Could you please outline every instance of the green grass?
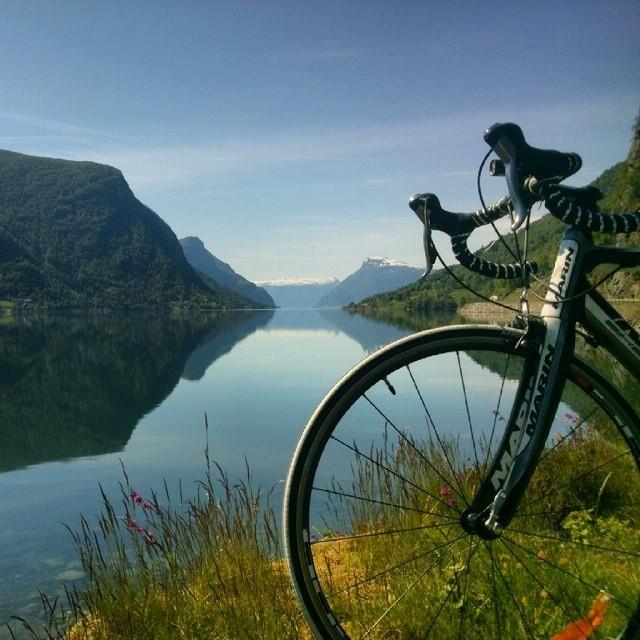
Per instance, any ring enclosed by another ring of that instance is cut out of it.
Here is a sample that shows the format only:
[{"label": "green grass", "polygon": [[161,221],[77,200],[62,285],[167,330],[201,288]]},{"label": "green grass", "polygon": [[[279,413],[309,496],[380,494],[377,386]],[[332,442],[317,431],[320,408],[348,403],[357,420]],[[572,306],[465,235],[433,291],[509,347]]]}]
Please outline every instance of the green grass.
[{"label": "green grass", "polygon": [[[366,638],[405,640],[424,637],[430,621],[435,621],[429,637],[441,639],[481,636],[488,639],[523,638],[550,639],[572,621],[585,617],[601,590],[614,596],[597,638],[613,638],[629,614],[634,594],[640,593],[638,558],[640,551],[640,489],[630,481],[639,473],[620,441],[612,444],[610,432],[585,422],[568,438],[549,449],[536,472],[516,518],[500,538],[491,542],[463,534],[456,519],[464,499],[475,495],[480,475],[477,466],[468,466],[456,457],[457,448],[450,442],[446,460],[440,444],[416,443],[416,449],[403,442],[360,457],[355,466],[353,487],[337,489],[331,520],[339,524],[319,535],[312,548],[315,566],[325,593],[332,594],[331,605],[351,637],[358,638],[375,623],[377,628]],[[446,486],[441,478],[452,477],[451,468],[463,470]],[[411,478],[415,488],[398,479]],[[388,505],[404,504],[403,511]],[[403,532],[381,536],[378,532]]]},{"label": "green grass", "polygon": [[72,534],[87,577],[84,589],[67,589],[65,601],[43,600],[47,620],[39,628],[24,621],[18,621],[31,638],[55,638],[61,640],[206,639],[277,638],[295,640],[308,637],[280,552],[279,539],[269,495],[252,488],[249,471],[245,480],[233,484],[219,468],[215,481],[208,472],[194,499],[175,503],[166,487],[162,498],[155,494],[143,497],[129,483],[127,476],[122,484],[120,504],[116,504],[103,492],[103,508],[95,524],[82,517],[80,529]]},{"label": "green grass", "polygon": [[[605,425],[584,423],[548,451],[534,476],[520,512],[534,514],[521,519],[498,540],[490,543],[468,535],[452,542],[461,532],[456,520],[461,496],[472,496],[478,485],[479,468],[460,462],[454,441],[439,447],[428,443],[389,445],[360,458],[354,469],[354,490],[358,495],[418,507],[420,511],[397,510],[364,501],[337,500],[334,523],[321,533],[313,551],[316,570],[325,591],[338,594],[331,604],[352,636],[388,610],[379,626],[366,638],[403,640],[424,636],[425,620],[439,619],[434,638],[455,638],[463,625],[465,633],[482,628],[483,638],[550,638],[568,623],[557,605],[558,596],[568,590],[586,615],[595,595],[589,586],[578,592],[572,574],[616,596],[640,591],[637,557],[616,555],[616,562],[604,548],[618,547],[640,553],[640,489],[628,480],[638,472],[630,455],[620,457],[622,450]],[[125,474],[118,505],[102,492],[103,510],[94,524],[83,517],[80,528],[72,534],[87,577],[84,589],[68,589],[65,602],[43,599],[48,620],[38,629],[22,622],[30,637],[64,640],[223,639],[295,640],[312,638],[301,615],[281,556],[280,537],[269,494],[254,488],[248,469],[244,480],[233,483],[218,466],[214,479],[209,468],[193,500],[173,499],[165,485],[163,495],[140,496]],[[626,611],[614,600],[598,637],[606,639]],[[370,536],[339,540],[341,535],[414,528],[415,532],[397,536]],[[437,467],[445,477],[451,468],[465,469],[447,486],[431,472]],[[364,582],[354,589],[349,586],[397,564],[380,579]],[[427,562],[400,563],[425,551],[431,549]],[[408,476],[432,496],[398,481]],[[496,596],[504,599],[498,617],[495,608]],[[523,610],[532,628],[522,629]],[[404,593],[400,606],[389,608]]]}]

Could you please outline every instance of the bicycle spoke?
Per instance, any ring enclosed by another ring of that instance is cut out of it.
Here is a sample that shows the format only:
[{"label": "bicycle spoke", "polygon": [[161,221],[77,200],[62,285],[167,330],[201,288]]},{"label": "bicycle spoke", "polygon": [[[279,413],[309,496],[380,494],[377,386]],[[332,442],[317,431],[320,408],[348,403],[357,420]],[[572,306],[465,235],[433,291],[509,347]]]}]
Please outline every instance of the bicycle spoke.
[{"label": "bicycle spoke", "polygon": [[436,560],[428,566],[405,590],[384,612],[363,635],[359,636],[362,639],[366,638],[384,619],[393,609],[399,605],[401,601],[405,598],[435,565],[438,561]]},{"label": "bicycle spoke", "polygon": [[[603,590],[614,604],[601,628],[594,629],[590,637],[624,637],[631,627],[640,586],[640,541],[634,529],[640,520],[639,457],[632,444],[640,439],[639,421],[619,393],[589,366],[573,358],[566,369],[568,383],[549,436],[514,519],[495,540],[485,540],[466,531],[458,513],[488,480],[508,415],[512,415],[520,387],[517,381],[528,358],[515,348],[520,334],[515,331],[456,327],[404,340],[372,357],[332,391],[299,447],[287,494],[290,522],[304,530],[286,538],[296,585],[309,620],[318,625],[320,637],[368,640],[423,638],[545,639],[581,620]],[[310,542],[309,530],[320,534]]]},{"label": "bicycle spoke", "polygon": [[[431,624],[427,629],[423,636],[423,640],[426,640],[430,635],[431,631],[434,627],[440,616],[446,604],[454,591],[453,587],[448,592],[435,614],[433,620]],[[467,559],[467,563],[469,563],[478,548],[480,542],[478,541],[470,554]],[[456,589],[462,575],[462,572],[456,576],[455,585]]]},{"label": "bicycle spoke", "polygon": [[400,510],[415,512],[425,515],[437,516],[441,518],[456,521],[458,521],[458,517],[448,516],[437,512],[427,511],[409,506],[375,499],[330,489],[313,486],[313,491],[321,492],[345,498],[349,498],[370,503],[393,507]]},{"label": "bicycle spoke", "polygon": [[472,421],[468,400],[468,396],[466,388],[464,376],[461,363],[459,351],[456,351],[456,356],[462,389],[469,429],[474,455],[476,467],[480,466],[477,450]]},{"label": "bicycle spoke", "polygon": [[[465,497],[464,493],[465,493],[459,481],[458,474],[455,470],[448,453],[447,448],[444,444],[430,412],[427,407],[424,397],[418,386],[417,382],[408,364],[406,368],[427,418],[427,424],[430,425],[435,435],[448,467],[455,482],[458,486],[457,494],[465,503],[468,507],[468,502]],[[440,478],[446,482],[442,477]]]},{"label": "bicycle spoke", "polygon": [[[543,582],[538,579],[530,569],[510,547],[510,543],[508,539],[501,540],[502,544],[516,559],[518,563],[524,570],[534,581],[539,587],[547,593],[549,597],[563,613],[569,621],[580,616],[580,609],[576,606],[573,614],[569,614],[562,605],[560,600],[548,588]],[[567,592],[565,591],[563,595],[567,598]],[[573,598],[569,597],[569,598],[573,605]]]},{"label": "bicycle spoke", "polygon": [[501,628],[501,617],[498,608],[498,596],[495,572],[495,559],[493,555],[493,547],[491,543],[483,541],[491,560],[491,575],[493,599],[493,603],[494,617],[499,639],[503,636]]},{"label": "bicycle spoke", "polygon": [[554,451],[558,449],[563,443],[580,429],[594,415],[600,410],[598,408],[594,408],[588,415],[580,419],[580,421],[575,425],[550,448],[542,453],[538,461],[538,466]]},{"label": "bicycle spoke", "polygon": [[[516,513],[513,517],[513,519],[528,517],[532,519],[538,517],[550,517],[562,514],[567,514],[567,508],[552,510],[543,510],[536,512]],[[607,506],[609,510],[615,509],[616,510],[621,510],[625,508],[636,507],[640,506],[640,502],[626,502],[618,504],[608,502]]]},{"label": "bicycle spoke", "polygon": [[398,473],[389,467],[382,464],[373,458],[365,454],[355,447],[350,445],[333,435],[330,438],[355,453],[359,457],[366,459],[377,467],[389,473],[431,498],[448,508],[453,508],[439,497]]},{"label": "bicycle spoke", "polygon": [[[535,554],[530,550],[523,546],[513,539],[503,534],[502,533],[501,539],[507,540],[528,554],[533,556],[556,571],[569,577],[577,583],[589,589],[596,594],[600,592],[600,588],[592,584],[570,572],[559,565]],[[620,606],[632,611],[633,611],[633,607],[624,603],[620,598],[616,598],[616,603]]]},{"label": "bicycle spoke", "polygon": [[327,594],[327,598],[331,599],[340,594],[349,591],[378,579],[396,570],[409,564],[413,563],[438,551],[445,548],[451,547],[461,539],[467,535],[463,533],[457,537],[418,555],[413,556],[381,571],[349,585],[337,591]]},{"label": "bicycle spoke", "polygon": [[[436,474],[445,484],[447,481],[441,474],[437,468],[430,462],[423,452],[418,449],[412,439],[408,438],[405,433],[402,432],[369,397],[368,397],[366,393],[362,396],[398,435],[402,440],[408,444],[425,464],[436,473]],[[460,498],[466,501],[463,494],[459,494]]]},{"label": "bicycle spoke", "polygon": [[622,556],[635,557],[640,558],[640,552],[625,551],[615,548],[578,541],[570,538],[563,538],[559,536],[554,536],[541,534],[517,528],[509,527],[508,531],[528,536],[556,542],[566,543],[585,548],[614,553]]},{"label": "bicycle spoke", "polygon": [[[546,499],[560,491],[569,487],[573,484],[600,469],[626,456],[631,455],[631,451],[625,451],[610,459],[598,465],[593,467],[577,476],[573,477],[570,481],[558,486],[551,491],[544,492],[541,496],[533,500],[527,502],[525,506],[529,507],[541,501]],[[525,512],[515,516],[518,517],[524,517],[529,515]]]},{"label": "bicycle spoke", "polygon": [[534,638],[534,635],[524,614],[512,591],[511,585],[507,581],[498,563],[496,563],[495,568],[504,585],[504,589],[509,598],[512,602],[519,615],[521,621],[526,631],[529,638]]},{"label": "bicycle spoke", "polygon": [[[464,615],[466,611],[467,592],[471,570],[472,559],[472,555],[470,550],[466,569],[465,582],[463,590],[462,601],[462,605],[460,609],[460,616],[458,634],[459,638],[463,639],[462,633],[463,629]],[[469,549],[471,550],[473,540],[469,536]],[[478,542],[476,546],[478,546]]]},{"label": "bicycle spoke", "polygon": [[311,542],[312,546],[335,542],[354,540],[363,538],[380,537],[387,535],[394,535],[419,531],[423,531],[431,529],[435,529],[452,526],[450,522],[437,524],[405,528],[376,531],[366,533],[331,537],[325,537]]},{"label": "bicycle spoke", "polygon": [[501,378],[500,388],[495,408],[493,412],[494,417],[489,439],[486,448],[486,455],[482,466],[483,472],[483,482],[486,480],[488,471],[489,461],[491,454],[491,450],[496,429],[497,423],[501,415],[500,411],[506,378],[506,376],[511,358],[511,354],[507,354],[505,360],[505,364]]}]

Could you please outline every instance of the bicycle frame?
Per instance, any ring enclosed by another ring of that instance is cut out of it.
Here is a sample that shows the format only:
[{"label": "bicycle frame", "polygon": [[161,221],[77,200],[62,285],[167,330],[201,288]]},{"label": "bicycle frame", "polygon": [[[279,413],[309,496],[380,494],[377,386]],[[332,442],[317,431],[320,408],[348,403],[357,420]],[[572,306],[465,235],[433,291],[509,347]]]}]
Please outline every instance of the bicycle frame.
[{"label": "bicycle frame", "polygon": [[[521,346],[528,354],[510,417],[488,474],[469,507],[462,515],[461,523],[465,529],[486,539],[494,539],[509,524],[528,484],[541,454],[560,400],[566,377],[566,366],[574,348],[577,321],[584,326],[596,342],[612,354],[635,378],[640,378],[640,340],[638,334],[595,290],[584,293],[589,287],[586,277],[596,266],[607,264],[613,267],[640,267],[640,250],[594,246],[590,234],[573,227],[566,231],[560,246],[539,321],[533,321],[529,324]],[[621,424],[628,437],[630,445],[640,451],[640,445]]]}]

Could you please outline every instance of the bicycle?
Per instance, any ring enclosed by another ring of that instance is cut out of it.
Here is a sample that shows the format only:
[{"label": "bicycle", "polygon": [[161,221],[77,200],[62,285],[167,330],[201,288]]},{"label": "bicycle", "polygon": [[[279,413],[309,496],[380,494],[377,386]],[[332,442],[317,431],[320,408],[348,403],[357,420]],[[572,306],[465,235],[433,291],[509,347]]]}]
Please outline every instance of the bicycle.
[{"label": "bicycle", "polygon": [[[294,452],[285,490],[283,522],[286,554],[292,579],[307,622],[318,638],[598,638],[639,639],[640,631],[640,416],[621,390],[620,365],[633,380],[640,378],[640,341],[637,334],[586,278],[603,265],[613,265],[609,271],[640,266],[640,250],[594,245],[591,231],[620,232],[640,229],[640,213],[603,215],[597,210],[598,190],[559,185],[582,166],[578,155],[529,147],[519,127],[510,123],[491,126],[484,138],[496,154],[491,173],[505,176],[510,195],[469,215],[446,212],[432,193],[414,196],[409,205],[423,223],[427,273],[437,253],[430,229],[449,233],[456,258],[471,270],[493,277],[523,278],[526,291],[537,267],[522,254],[514,264],[493,263],[470,253],[466,238],[479,226],[511,214],[513,230],[528,230],[531,206],[542,199],[551,213],[569,225],[562,239],[539,318],[529,312],[526,294],[512,326],[460,325],[424,331],[390,344],[355,366],[330,391],[312,415]],[[620,364],[602,373],[603,361],[589,362],[585,352],[606,354]],[[451,401],[450,392],[459,392],[459,400]]]}]

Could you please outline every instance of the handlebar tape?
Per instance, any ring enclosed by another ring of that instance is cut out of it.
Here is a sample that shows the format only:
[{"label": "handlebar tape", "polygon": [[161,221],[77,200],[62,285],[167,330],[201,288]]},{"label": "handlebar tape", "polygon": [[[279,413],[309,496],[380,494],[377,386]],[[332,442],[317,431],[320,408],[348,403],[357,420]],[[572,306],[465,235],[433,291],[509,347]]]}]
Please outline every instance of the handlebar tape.
[{"label": "handlebar tape", "polygon": [[[489,205],[484,209],[480,209],[472,213],[455,213],[442,209],[439,199],[434,194],[426,193],[414,196],[410,201],[410,206],[424,223],[425,212],[428,218],[431,228],[447,233],[451,238],[452,249],[455,257],[461,264],[472,271],[488,277],[504,279],[522,278],[523,270],[521,265],[516,263],[510,264],[489,261],[474,255],[468,248],[467,240],[472,231],[479,227],[490,223],[511,213],[511,199],[506,196]],[[538,269],[536,262],[526,262],[524,268],[528,274],[536,273]]]},{"label": "handlebar tape", "polygon": [[527,274],[533,274],[537,273],[538,269],[537,263],[533,261],[527,261],[524,265],[524,270],[520,264],[514,263],[502,263],[486,260],[477,256],[470,252],[467,245],[467,239],[470,234],[466,234],[451,237],[451,244],[454,255],[458,262],[470,270],[485,276],[497,279],[510,279],[521,278],[525,270]]},{"label": "handlebar tape", "polygon": [[640,230],[640,211],[633,213],[622,213],[604,214],[598,211],[597,200],[603,196],[595,187],[575,188],[552,183],[546,184],[542,183],[537,189],[540,196],[544,198],[545,204],[550,213],[567,224],[577,226],[590,231],[616,234],[621,233],[628,233]]}]

